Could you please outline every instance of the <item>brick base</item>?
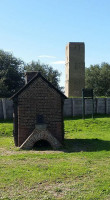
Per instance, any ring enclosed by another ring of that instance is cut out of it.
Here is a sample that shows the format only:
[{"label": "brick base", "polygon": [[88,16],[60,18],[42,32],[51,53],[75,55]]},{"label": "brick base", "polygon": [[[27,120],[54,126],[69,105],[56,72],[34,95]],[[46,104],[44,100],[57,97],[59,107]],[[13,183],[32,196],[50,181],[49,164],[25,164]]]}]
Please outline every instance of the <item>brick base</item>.
[{"label": "brick base", "polygon": [[36,127],[32,133],[24,142],[20,147],[20,149],[23,149],[28,150],[32,149],[34,145],[37,141],[44,140],[48,142],[51,146],[53,149],[57,149],[61,147],[62,146],[60,142],[48,131],[45,125],[41,126],[43,125],[38,125],[40,126],[36,126]]}]

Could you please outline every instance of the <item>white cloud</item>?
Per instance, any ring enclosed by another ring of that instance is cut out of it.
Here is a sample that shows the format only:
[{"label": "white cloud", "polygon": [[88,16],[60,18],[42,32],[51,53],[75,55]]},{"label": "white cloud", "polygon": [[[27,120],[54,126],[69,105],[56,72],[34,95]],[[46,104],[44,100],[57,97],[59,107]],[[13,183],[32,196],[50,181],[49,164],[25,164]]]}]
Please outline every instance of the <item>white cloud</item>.
[{"label": "white cloud", "polygon": [[60,64],[65,64],[65,61],[57,61],[50,63],[53,64],[57,64],[55,65]]},{"label": "white cloud", "polygon": [[41,58],[57,58],[55,56],[45,55],[41,55],[37,57]]}]

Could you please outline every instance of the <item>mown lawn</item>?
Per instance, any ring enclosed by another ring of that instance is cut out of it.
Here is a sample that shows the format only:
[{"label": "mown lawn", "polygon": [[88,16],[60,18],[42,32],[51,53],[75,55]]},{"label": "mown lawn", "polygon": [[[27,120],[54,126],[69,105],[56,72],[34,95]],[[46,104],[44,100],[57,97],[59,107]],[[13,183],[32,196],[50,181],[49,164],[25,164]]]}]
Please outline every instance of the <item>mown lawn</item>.
[{"label": "mown lawn", "polygon": [[77,119],[65,119],[65,139],[63,148],[58,151],[47,150],[39,151],[32,150],[30,151],[26,151],[20,150],[14,146],[12,134],[13,126],[11,122],[0,123],[0,151],[1,155],[0,162],[0,193],[1,199],[8,200],[19,200],[17,199],[34,200],[38,199],[45,200],[72,200],[70,199],[77,200],[110,200],[110,115],[108,116],[98,116],[93,119],[89,118],[84,120],[76,118]]}]

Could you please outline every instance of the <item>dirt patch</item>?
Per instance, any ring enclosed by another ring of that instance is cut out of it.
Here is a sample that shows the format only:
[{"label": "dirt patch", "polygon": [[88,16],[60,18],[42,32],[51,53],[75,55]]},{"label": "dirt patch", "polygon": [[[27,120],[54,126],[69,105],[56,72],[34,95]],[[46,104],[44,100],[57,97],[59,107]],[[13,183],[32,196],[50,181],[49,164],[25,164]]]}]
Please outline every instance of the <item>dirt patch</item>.
[{"label": "dirt patch", "polygon": [[54,151],[50,150],[43,151],[29,150],[25,151],[27,150],[19,150],[19,148],[17,148],[15,152],[15,150],[7,150],[3,148],[0,148],[0,152],[1,156],[9,155],[13,155],[17,154],[15,155],[26,154],[30,153],[33,154],[53,154],[57,153],[55,154],[62,153],[62,151],[58,151],[52,150]]}]

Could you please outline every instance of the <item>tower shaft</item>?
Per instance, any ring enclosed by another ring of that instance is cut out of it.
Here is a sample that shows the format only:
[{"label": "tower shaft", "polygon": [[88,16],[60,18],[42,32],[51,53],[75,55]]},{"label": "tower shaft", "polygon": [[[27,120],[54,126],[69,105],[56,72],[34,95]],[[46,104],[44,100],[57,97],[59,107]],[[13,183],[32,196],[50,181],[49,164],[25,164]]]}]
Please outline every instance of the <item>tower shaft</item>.
[{"label": "tower shaft", "polygon": [[67,97],[73,96],[74,97],[81,97],[82,95],[82,88],[86,87],[85,86],[85,46],[83,42],[70,42],[66,47],[66,74],[65,89],[65,93]]}]

